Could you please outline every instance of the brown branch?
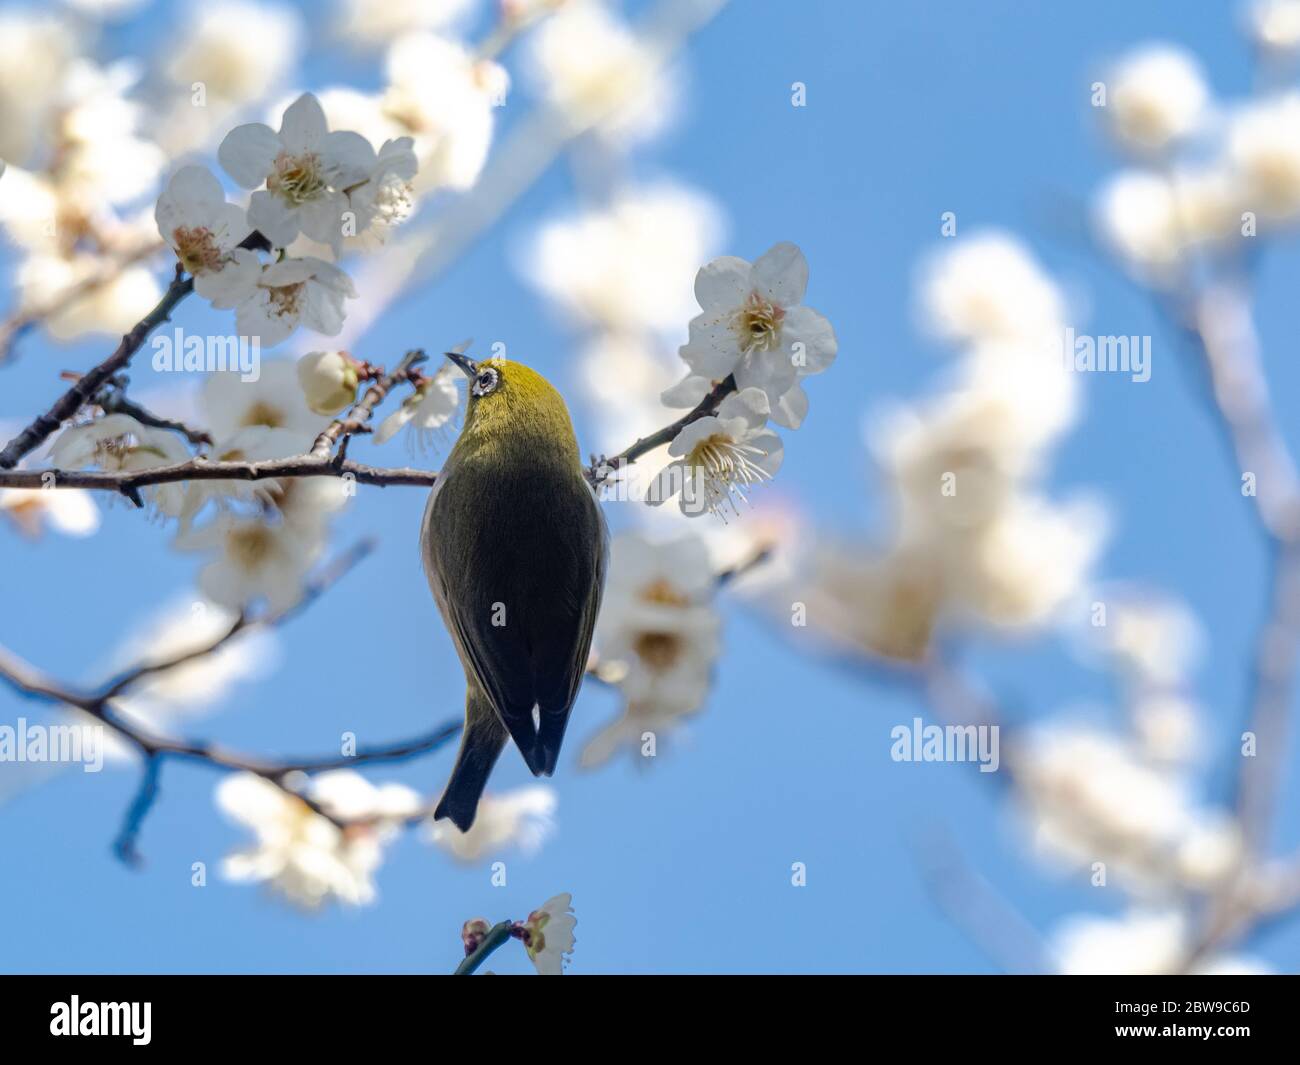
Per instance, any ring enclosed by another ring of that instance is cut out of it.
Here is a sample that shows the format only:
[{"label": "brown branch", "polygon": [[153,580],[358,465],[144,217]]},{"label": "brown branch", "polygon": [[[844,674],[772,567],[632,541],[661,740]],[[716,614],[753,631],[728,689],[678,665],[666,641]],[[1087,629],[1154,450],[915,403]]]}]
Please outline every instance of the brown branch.
[{"label": "brown branch", "polygon": [[203,430],[195,429],[180,421],[166,418],[156,415],[127,397],[125,391],[128,383],[124,376],[112,379],[91,402],[108,414],[120,413],[128,416],[143,425],[180,434],[193,446],[206,445],[211,446],[214,442],[210,434]]},{"label": "brown branch", "polygon": [[613,475],[654,449],[672,442],[681,431],[697,420],[714,414],[725,397],[735,391],[737,386],[733,375],[728,375],[725,379],[715,382],[709,392],[697,406],[676,421],[652,434],[639,439],[633,444],[613,457],[593,456],[591,464],[585,472],[589,483],[595,488],[599,488]]},{"label": "brown branch", "polygon": [[162,241],[149,243],[117,259],[108,267],[72,285],[41,306],[14,314],[0,324],[0,366],[13,359],[17,341],[27,332],[51,317],[62,312],[120,277],[124,269],[149,257],[165,247]]},{"label": "brown branch", "polygon": [[134,500],[141,488],[174,482],[224,480],[255,481],[279,478],[317,477],[351,477],[358,483],[376,485],[417,485],[427,487],[436,483],[437,472],[411,468],[381,468],[353,461],[340,454],[332,458],[307,455],[253,462],[212,461],[200,456],[182,463],[133,471],[87,471],[51,469],[0,471],[0,488],[77,488],[118,492]]},{"label": "brown branch", "polygon": [[43,414],[38,417],[0,452],[0,469],[11,469],[61,427],[64,421],[75,416],[110,379],[125,368],[153,330],[169,318],[174,308],[193,291],[193,279],[185,276],[178,263],[174,278],[159,303],[129,332],[125,335],[112,355],[80,378]]}]

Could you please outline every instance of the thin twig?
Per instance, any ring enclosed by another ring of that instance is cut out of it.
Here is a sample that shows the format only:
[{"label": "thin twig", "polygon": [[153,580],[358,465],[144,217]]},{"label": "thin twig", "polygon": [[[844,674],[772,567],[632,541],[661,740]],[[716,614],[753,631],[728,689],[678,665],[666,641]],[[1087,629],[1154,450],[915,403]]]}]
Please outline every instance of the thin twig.
[{"label": "thin twig", "polygon": [[111,356],[82,376],[56,401],[46,413],[39,416],[0,452],[0,469],[10,469],[60,428],[64,421],[75,416],[81,408],[95,396],[110,378],[124,369],[152,331],[168,319],[176,306],[193,291],[193,279],[185,276],[179,264],[173,279],[159,303],[123,338]]},{"label": "thin twig", "polygon": [[724,398],[736,390],[736,384],[733,374],[714,383],[708,394],[693,409],[673,423],[637,441],[613,457],[593,457],[592,463],[585,472],[589,483],[597,489],[623,468],[636,462],[638,458],[661,446],[671,443],[683,429],[700,419],[714,414]]},{"label": "thin twig", "polygon": [[250,620],[242,614],[228,629],[206,645],[160,662],[144,662],[109,680],[97,690],[87,693],[48,678],[0,646],[0,677],[21,694],[81,710],[131,743],[144,758],[144,775],[113,848],[122,859],[134,864],[140,861],[135,845],[141,826],[157,796],[157,783],[163,759],[170,757],[190,761],[224,770],[250,772],[266,779],[342,829],[369,821],[342,819],[291,785],[295,776],[369,763],[400,761],[439,749],[458,735],[462,726],[459,720],[447,722],[427,732],[405,740],[358,750],[353,755],[331,755],[274,759],[244,754],[208,741],[175,739],[155,733],[124,716],[114,702],[144,679],[212,653],[240,634],[254,628],[278,626],[321,596],[371,550],[371,543],[363,541],[326,569],[308,585],[298,604],[287,610]]}]

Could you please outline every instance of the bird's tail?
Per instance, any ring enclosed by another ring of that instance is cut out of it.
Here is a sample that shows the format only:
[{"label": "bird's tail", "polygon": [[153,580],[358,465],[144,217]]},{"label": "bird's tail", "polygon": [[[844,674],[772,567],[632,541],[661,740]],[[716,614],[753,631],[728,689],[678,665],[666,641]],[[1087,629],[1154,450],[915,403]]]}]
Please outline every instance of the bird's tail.
[{"label": "bird's tail", "polygon": [[474,821],[478,803],[493,767],[507,740],[509,734],[484,696],[471,690],[467,696],[465,729],[452,774],[434,813],[435,820],[449,818],[462,831],[468,831]]}]

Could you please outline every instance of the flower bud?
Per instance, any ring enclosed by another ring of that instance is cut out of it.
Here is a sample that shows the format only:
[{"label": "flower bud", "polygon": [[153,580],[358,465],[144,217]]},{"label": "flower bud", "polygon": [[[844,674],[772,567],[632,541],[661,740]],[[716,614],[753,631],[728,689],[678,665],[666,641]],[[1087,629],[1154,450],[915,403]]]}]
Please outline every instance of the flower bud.
[{"label": "flower bud", "polygon": [[297,363],[298,377],[309,407],[313,412],[323,415],[335,415],[354,402],[359,382],[358,364],[343,351],[316,351],[304,355]]}]

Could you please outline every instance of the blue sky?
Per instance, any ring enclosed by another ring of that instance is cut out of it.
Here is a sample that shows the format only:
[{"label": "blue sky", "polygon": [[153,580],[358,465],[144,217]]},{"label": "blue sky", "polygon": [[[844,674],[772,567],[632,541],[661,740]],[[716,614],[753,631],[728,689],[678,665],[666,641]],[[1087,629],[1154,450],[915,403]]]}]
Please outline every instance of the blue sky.
[{"label": "blue sky", "polygon": [[[301,916],[246,885],[189,886],[191,862],[217,863],[243,836],[212,807],[213,771],[173,764],[141,841],[148,865],[127,870],[108,851],[136,781],[130,772],[69,773],[0,807],[2,971],[439,972],[455,967],[463,919],[520,916],[555,892],[572,891],[579,922],[572,972],[990,972],[993,964],[935,908],[919,876],[913,843],[933,823],[946,825],[970,862],[1041,929],[1072,912],[1117,912],[1121,898],[1053,875],[1025,856],[995,789],[965,766],[890,762],[889,730],[921,710],[906,692],[802,656],[737,600],[725,602],[725,656],[707,709],[648,771],[624,759],[589,774],[575,768],[577,745],[615,710],[609,693],[585,689],[570,727],[570,748],[556,776],[559,830],[535,857],[509,859],[507,887],[491,887],[487,869],[459,869],[411,835],[391,849],[375,907]],[[1190,364],[1145,297],[1087,246],[1081,213],[1091,190],[1116,164],[1094,126],[1086,88],[1115,51],[1157,37],[1196,51],[1223,97],[1248,90],[1251,60],[1231,4],[869,2],[738,0],[692,44],[682,121],[636,161],[641,174],[668,173],[711,194],[728,215],[727,251],[752,259],[780,239],[798,242],[812,266],[808,301],[835,323],[841,352],[832,372],[810,383],[811,416],[787,441],[780,484],[828,533],[866,530],[882,511],[861,441],[863,418],[880,404],[930,388],[943,364],[916,330],[911,298],[917,262],[938,243],[940,214],[954,210],[962,233],[994,225],[1016,232],[1089,312],[1095,333],[1153,335],[1153,377],[1144,385],[1101,374],[1086,379],[1085,416],[1055,455],[1051,490],[1090,489],[1109,503],[1114,531],[1098,572],[1178,591],[1210,634],[1196,681],[1218,751],[1240,727],[1253,628],[1264,605],[1264,554]],[[461,672],[431,604],[415,549],[423,492],[362,488],[335,541],[375,534],[380,550],[318,605],[283,630],[281,667],[195,727],[241,748],[293,752],[330,749],[345,728],[374,741],[405,736],[460,713]],[[29,545],[0,529],[0,642],[57,675],[91,682],[108,649],[192,582],[193,559],[167,552],[171,533],[116,505],[93,540]],[[498,337],[567,392],[575,390],[574,338],[511,269],[513,251],[539,218],[573,206],[574,192],[563,167],[554,169],[437,287],[402,302],[357,347],[375,360],[453,336]],[[1113,694],[1050,638],[1028,646],[974,648],[965,660],[1026,716]],[[1260,264],[1260,325],[1274,396],[1295,446],[1295,249],[1275,247]],[[0,421],[26,420],[57,392],[57,370],[90,366],[108,351],[103,341],[56,349],[32,336],[0,387]],[[450,768],[450,752],[370,775],[436,791]],[[1277,969],[1294,970],[1300,922],[1288,922],[1252,946]],[[321,87],[352,71],[337,54],[311,55],[303,87]],[[515,786],[530,779],[518,758],[503,757],[493,784]],[[0,723],[38,711],[0,690]],[[119,30],[108,41],[125,51],[162,32],[154,19],[135,39]],[[502,950],[490,968],[525,972],[522,951]],[[793,81],[807,84],[807,108],[789,106]],[[1290,813],[1279,831],[1294,846],[1300,819]],[[794,861],[807,863],[807,887],[790,886]],[[200,307],[185,305],[177,323],[200,325]],[[1209,798],[1229,779],[1212,761]]]}]

